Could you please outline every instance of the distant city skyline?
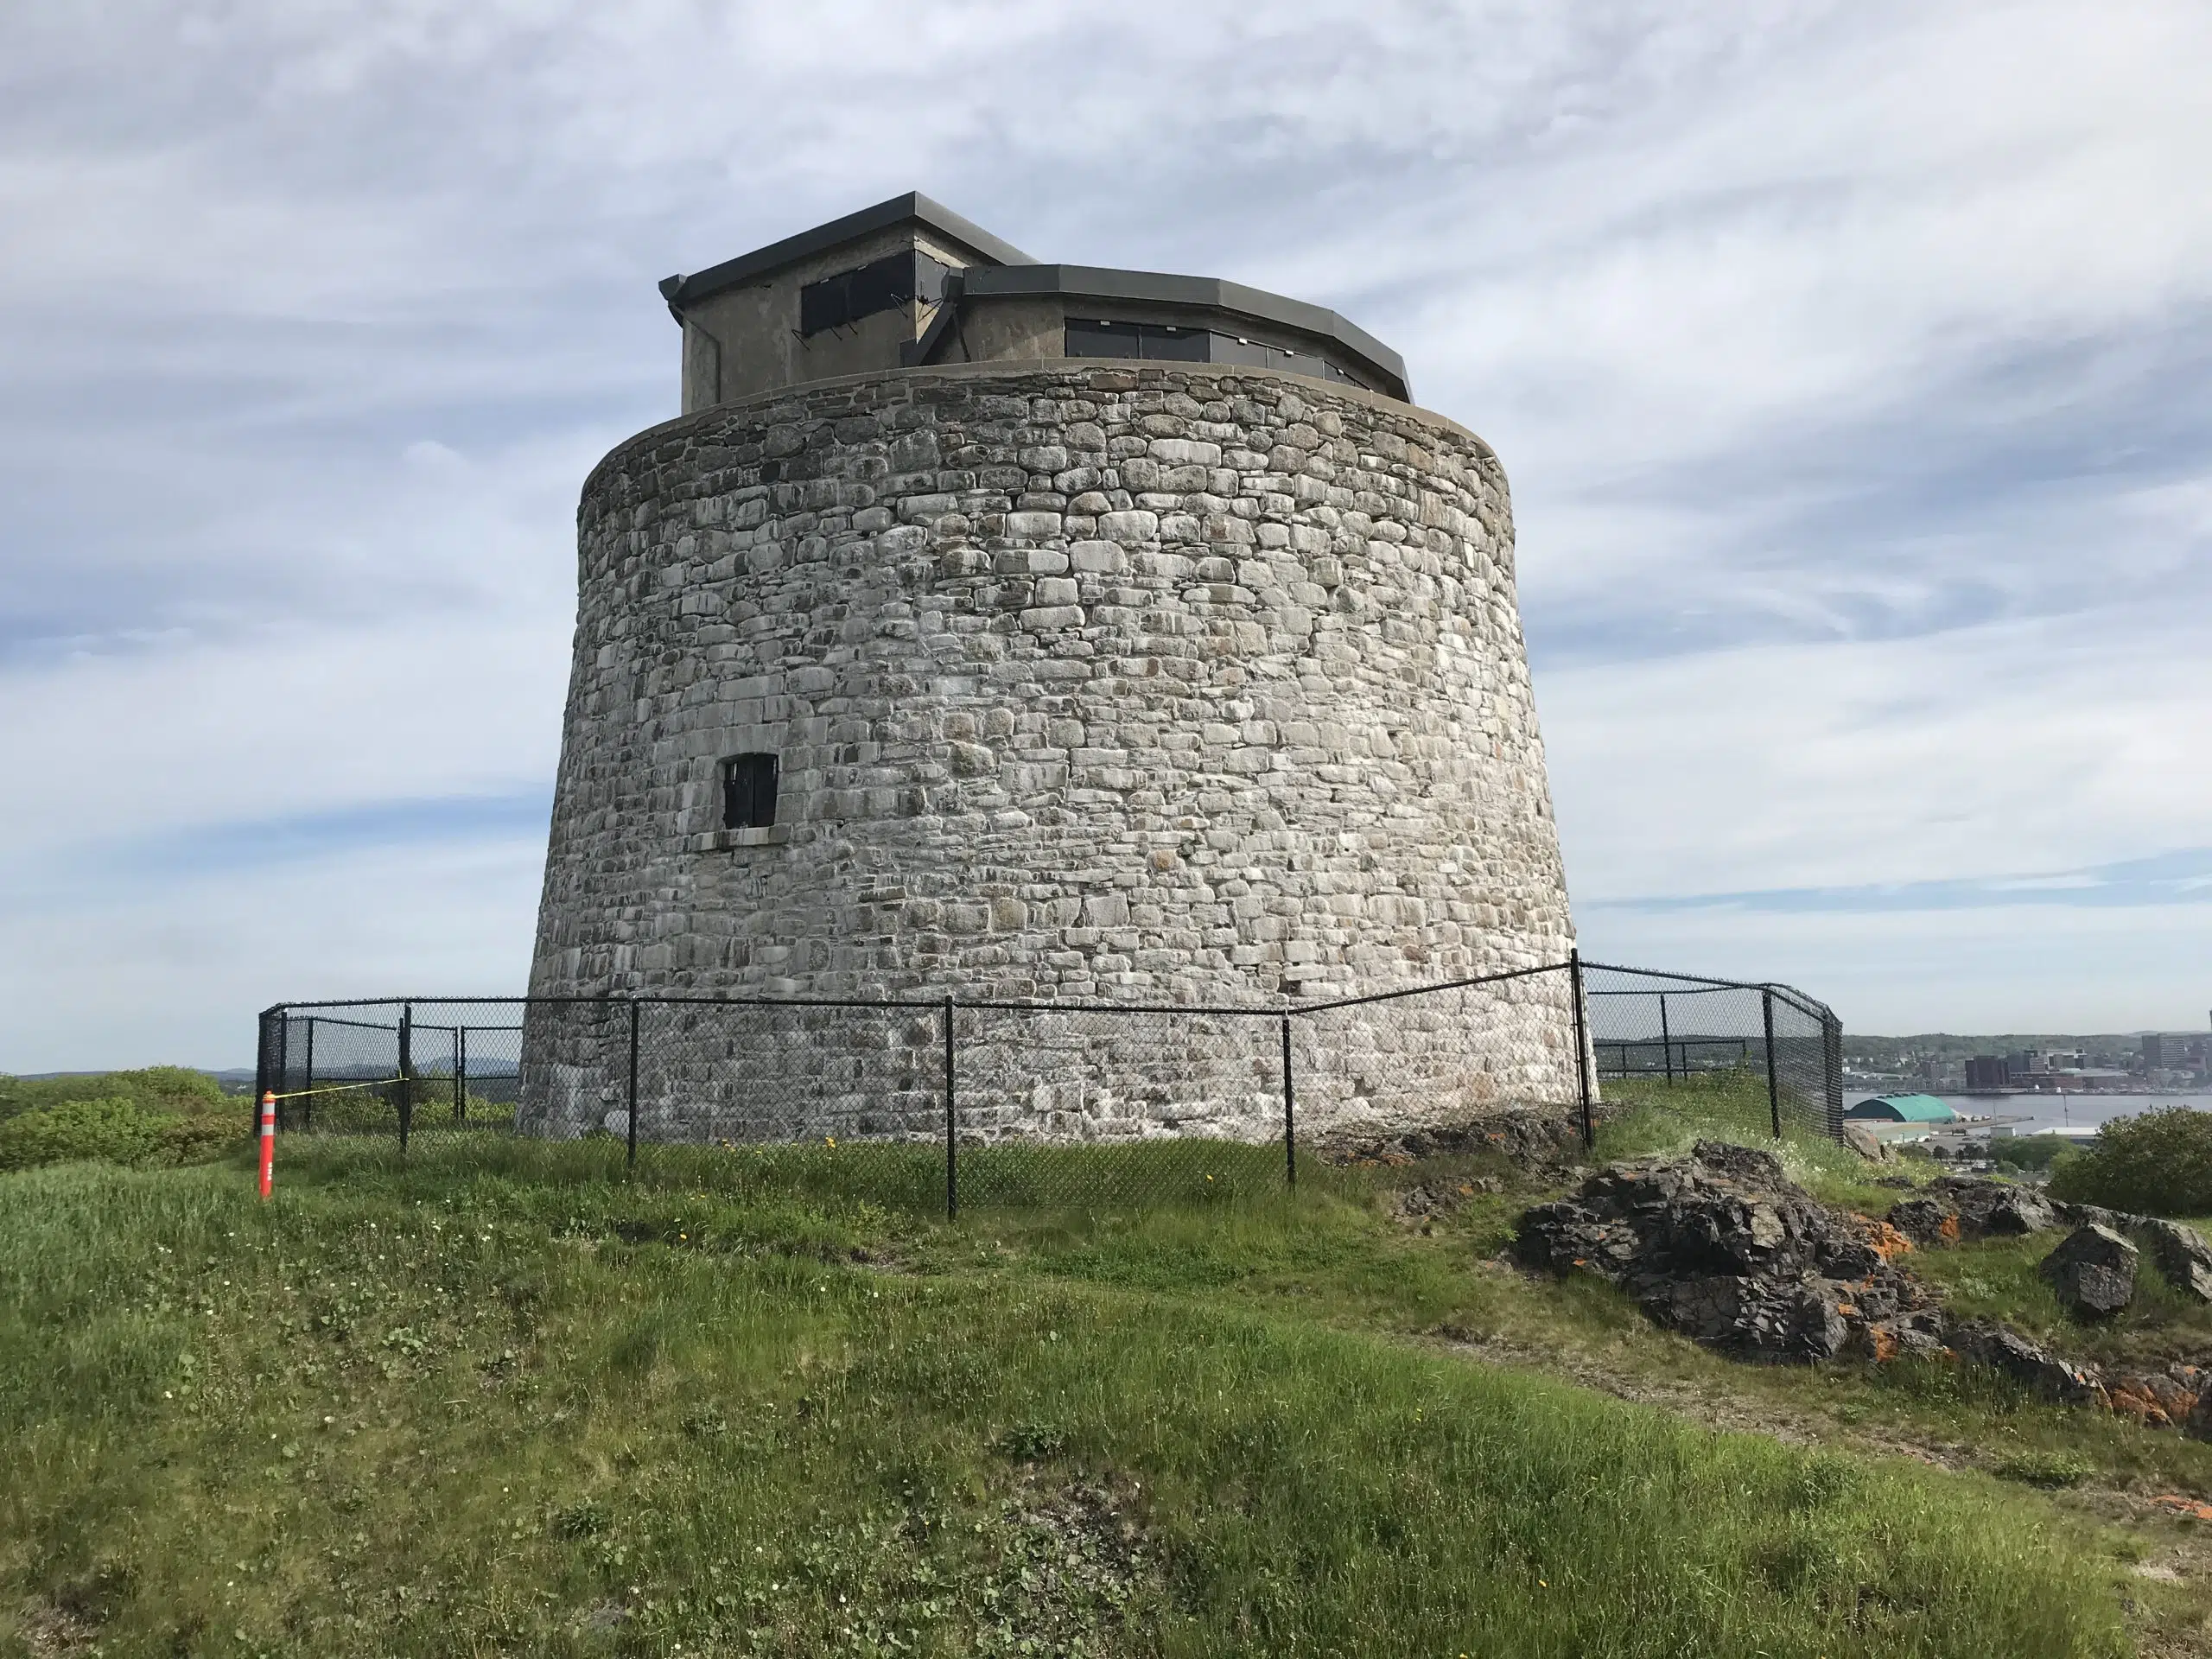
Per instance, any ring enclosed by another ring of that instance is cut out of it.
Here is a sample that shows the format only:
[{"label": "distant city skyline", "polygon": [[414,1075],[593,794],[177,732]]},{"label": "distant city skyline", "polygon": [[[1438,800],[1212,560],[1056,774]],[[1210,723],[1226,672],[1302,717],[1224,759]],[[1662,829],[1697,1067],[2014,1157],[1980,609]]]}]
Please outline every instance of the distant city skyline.
[{"label": "distant city skyline", "polygon": [[[656,283],[910,188],[1065,259],[1211,274],[1328,304],[1404,353],[1417,398],[1491,442],[1514,487],[1522,599],[1577,927],[1592,957],[1799,984],[1859,1031],[2195,1028],[2212,996],[2212,558],[2211,11],[2147,1],[1533,10],[1520,5],[1068,9],[636,5],[183,10],[127,0],[94,11],[23,7],[1,19],[0,203],[13,232],[0,283],[0,759],[16,787],[0,837],[0,1071],[244,1060],[254,1010],[283,996],[519,989],[537,906],[573,607],[576,493],[610,444],[677,410],[676,338]],[[952,98],[987,40],[993,96]]]}]

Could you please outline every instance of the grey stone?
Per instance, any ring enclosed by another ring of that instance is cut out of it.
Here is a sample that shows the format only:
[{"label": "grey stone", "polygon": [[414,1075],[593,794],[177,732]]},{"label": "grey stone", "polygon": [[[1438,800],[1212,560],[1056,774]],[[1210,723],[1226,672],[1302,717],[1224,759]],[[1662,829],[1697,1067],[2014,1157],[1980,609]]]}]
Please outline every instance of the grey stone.
[{"label": "grey stone", "polygon": [[2133,1300],[2139,1250],[2131,1242],[2113,1230],[2094,1224],[2076,1228],[2051,1251],[2037,1269],[2068,1312],[2078,1319],[2094,1319],[2108,1318],[2127,1306]]},{"label": "grey stone", "polygon": [[1889,1154],[1878,1136],[1864,1124],[1847,1122],[1843,1128],[1844,1143],[1869,1161],[1878,1162],[1885,1160]]}]

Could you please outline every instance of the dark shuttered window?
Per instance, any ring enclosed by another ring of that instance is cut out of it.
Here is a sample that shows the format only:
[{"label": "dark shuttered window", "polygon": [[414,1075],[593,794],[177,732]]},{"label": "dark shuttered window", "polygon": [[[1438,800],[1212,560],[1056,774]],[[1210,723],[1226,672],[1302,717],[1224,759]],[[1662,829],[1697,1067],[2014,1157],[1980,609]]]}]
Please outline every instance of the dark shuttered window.
[{"label": "dark shuttered window", "polygon": [[757,753],[734,756],[722,762],[724,829],[734,830],[771,827],[775,823],[779,761],[773,753]]}]

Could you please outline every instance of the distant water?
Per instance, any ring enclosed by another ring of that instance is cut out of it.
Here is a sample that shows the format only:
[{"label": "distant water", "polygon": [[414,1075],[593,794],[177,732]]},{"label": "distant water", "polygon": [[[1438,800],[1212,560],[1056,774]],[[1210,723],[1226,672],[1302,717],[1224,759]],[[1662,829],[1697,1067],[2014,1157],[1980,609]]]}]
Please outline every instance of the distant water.
[{"label": "distant water", "polygon": [[2145,1095],[2104,1094],[2033,1094],[1998,1096],[1940,1096],[1961,1116],[1988,1116],[2001,1123],[2010,1122],[2016,1134],[2026,1134],[2047,1127],[2099,1125],[2112,1119],[2139,1115],[2146,1111],[2185,1106],[2200,1111],[2212,1111],[2212,1092]]}]

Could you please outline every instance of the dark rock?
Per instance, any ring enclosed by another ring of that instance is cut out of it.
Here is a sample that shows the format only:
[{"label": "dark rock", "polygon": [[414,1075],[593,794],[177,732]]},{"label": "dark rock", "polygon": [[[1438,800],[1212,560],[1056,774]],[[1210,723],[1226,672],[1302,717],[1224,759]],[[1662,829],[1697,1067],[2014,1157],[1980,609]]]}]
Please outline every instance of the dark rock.
[{"label": "dark rock", "polygon": [[1688,1159],[1647,1159],[1616,1164],[1586,1179],[1574,1196],[1531,1209],[1521,1217],[1514,1248],[1522,1262],[1549,1271],[1591,1271],[1628,1291],[1653,1319],[1721,1351],[1776,1362],[1830,1358],[1848,1348],[1881,1357],[1934,1348],[1941,1318],[1926,1290],[1888,1259],[1905,1246],[1895,1235],[1863,1217],[1831,1212],[1786,1179],[1773,1155],[1758,1149],[1701,1141]]},{"label": "dark rock", "polygon": [[2181,1423],[2182,1433],[2185,1437],[2202,1441],[2212,1440],[2212,1389],[2199,1393],[2194,1406]]},{"label": "dark rock", "polygon": [[1403,1164],[1433,1156],[1491,1153],[1524,1171],[1553,1177],[1573,1166],[1583,1155],[1579,1115],[1513,1107],[1456,1124],[1430,1125],[1377,1136],[1370,1133],[1325,1133],[1315,1144],[1317,1152],[1332,1162]]},{"label": "dark rock", "polygon": [[1966,1321],[1949,1329],[1949,1346],[1962,1357],[1999,1371],[2047,1398],[2068,1404],[2090,1403],[2102,1398],[2102,1389],[2094,1370],[2063,1360],[2038,1344],[2002,1325],[1990,1321]]},{"label": "dark rock", "polygon": [[2062,1305],[2075,1318],[2094,1319],[2107,1318],[2128,1306],[2133,1297],[2138,1250],[2126,1237],[2108,1228],[2092,1224],[2075,1228],[2043,1262],[2038,1272],[2051,1286]]},{"label": "dark rock", "polygon": [[1918,1245],[1929,1246],[1957,1243],[1963,1234],[1957,1208],[1939,1198],[1916,1197],[1899,1201],[1886,1216],[1890,1224]]},{"label": "dark rock", "polygon": [[2146,1223],[2150,1218],[2133,1212],[2117,1211],[2098,1205],[2054,1201],[2052,1207],[2063,1223],[2069,1227],[2099,1225],[2125,1234]]},{"label": "dark rock", "polygon": [[2162,1278],[2171,1286],[2197,1300],[2212,1304],[2212,1245],[2196,1230],[2169,1220],[2134,1217],[2134,1224],[2126,1229],[2139,1244],[2147,1249]]},{"label": "dark rock", "polygon": [[2059,1211],[2034,1190],[1975,1176],[1942,1176],[1929,1184],[1924,1191],[1894,1205],[1887,1217],[1891,1224],[1918,1243],[1928,1247],[1986,1236],[2017,1236],[2046,1230],[2059,1224]]},{"label": "dark rock", "polygon": [[1980,1177],[1942,1176],[1929,1183],[1929,1190],[1951,1204],[1959,1214],[1962,1231],[1967,1236],[2018,1236],[2057,1226],[2059,1218],[2050,1203],[2033,1189]]}]

